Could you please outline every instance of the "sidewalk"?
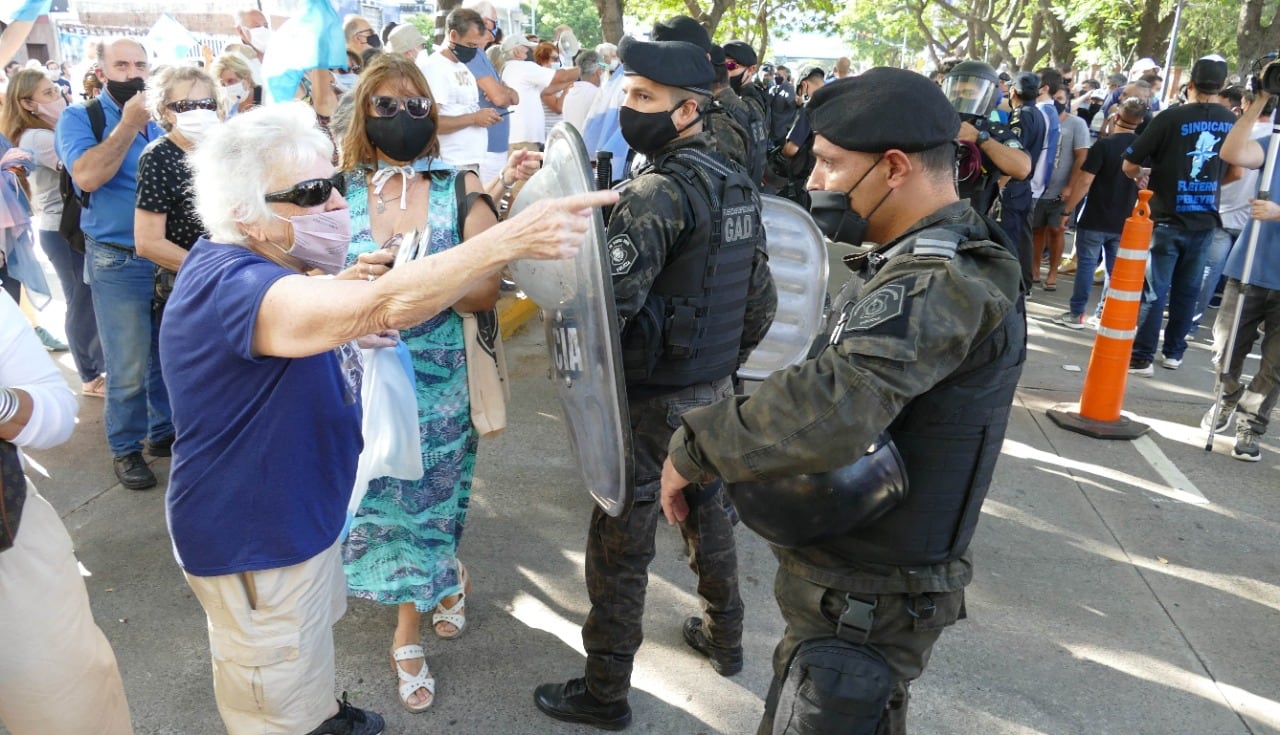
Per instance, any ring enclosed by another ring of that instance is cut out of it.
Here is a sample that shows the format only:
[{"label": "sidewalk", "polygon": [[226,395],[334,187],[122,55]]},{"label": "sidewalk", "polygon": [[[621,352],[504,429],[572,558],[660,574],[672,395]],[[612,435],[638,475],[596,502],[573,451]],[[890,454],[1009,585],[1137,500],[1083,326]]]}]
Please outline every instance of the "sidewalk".
[{"label": "sidewalk", "polygon": [[[1094,332],[1055,326],[1049,319],[1065,309],[1072,278],[1063,276],[1053,294],[1036,290],[1028,304],[1031,332],[1028,359],[996,478],[972,548],[977,572],[968,593],[968,618],[943,635],[927,672],[912,690],[911,731],[930,734],[1150,735],[1280,733],[1280,677],[1273,632],[1280,628],[1280,447],[1273,434],[1263,437],[1263,462],[1233,461],[1225,436],[1213,454],[1203,452],[1204,434],[1196,427],[1213,390],[1207,343],[1195,341],[1180,371],[1157,369],[1154,378],[1130,377],[1126,409],[1153,425],[1149,442],[1104,442],[1061,431],[1043,413],[1050,405],[1078,399],[1083,374],[1062,366],[1086,366]],[[511,427],[496,440],[482,442],[469,526],[461,551],[474,577],[467,632],[459,641],[441,642],[424,626],[428,660],[438,680],[436,705],[424,715],[410,716],[397,704],[388,658],[394,611],[356,599],[336,629],[339,686],[357,703],[386,715],[389,733],[432,732],[471,735],[598,732],[548,720],[532,704],[533,686],[582,674],[580,625],[588,609],[581,568],[590,502],[570,456],[554,391],[547,380],[542,331],[536,320],[506,343],[512,386]],[[222,733],[213,700],[204,618],[171,556],[161,491],[131,492],[115,484],[103,438],[100,399],[81,398],[80,424],[70,442],[54,450],[32,453],[34,483],[62,513],[77,543],[97,619],[117,650],[138,734]],[[772,600],[773,557],[761,540],[743,527],[738,532],[743,594],[747,607],[745,672],[725,680],[683,645],[678,627],[698,606],[677,532],[664,527],[659,533],[646,610],[646,641],[637,658],[631,733],[753,733],[770,677],[769,659],[782,625]],[[164,485],[169,460],[153,463]],[[43,322],[61,336],[60,316]]]}]

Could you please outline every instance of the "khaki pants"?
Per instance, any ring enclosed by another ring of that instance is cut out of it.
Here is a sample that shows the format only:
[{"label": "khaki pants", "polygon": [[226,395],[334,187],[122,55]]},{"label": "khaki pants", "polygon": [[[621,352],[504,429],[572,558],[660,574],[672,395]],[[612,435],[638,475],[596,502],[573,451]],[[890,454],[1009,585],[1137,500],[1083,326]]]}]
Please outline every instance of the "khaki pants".
[{"label": "khaki pants", "polygon": [[54,509],[33,490],[29,490],[14,546],[0,554],[0,678],[0,719],[13,735],[127,735],[133,732],[123,686],[112,648],[92,617],[87,592],[68,532]]},{"label": "khaki pants", "polygon": [[332,627],[346,610],[346,585],[338,544],[306,561],[289,567],[213,577],[186,576],[188,583],[207,614],[216,703],[229,735],[294,735],[311,731],[335,713],[335,669]]}]

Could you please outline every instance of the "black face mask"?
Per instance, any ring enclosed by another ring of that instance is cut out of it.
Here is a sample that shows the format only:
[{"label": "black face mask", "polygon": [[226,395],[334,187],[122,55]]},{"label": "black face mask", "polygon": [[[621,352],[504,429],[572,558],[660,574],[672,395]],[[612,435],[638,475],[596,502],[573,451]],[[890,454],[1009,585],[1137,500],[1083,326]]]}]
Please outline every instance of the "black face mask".
[{"label": "black face mask", "polygon": [[655,154],[682,132],[700,120],[701,113],[683,129],[677,129],[671,116],[680,105],[670,110],[644,113],[625,106],[619,107],[619,124],[624,139],[631,148],[649,158],[653,158]]},{"label": "black face mask", "polygon": [[392,118],[368,117],[365,123],[367,136],[371,144],[395,162],[410,162],[420,157],[436,132],[436,125],[430,118],[414,119],[401,108]]},{"label": "black face mask", "polygon": [[1056,110],[1059,115],[1066,111],[1067,105],[1054,99],[1053,103]]},{"label": "black face mask", "polygon": [[730,85],[734,92],[739,94],[746,78],[745,72],[744,74],[728,78]]},{"label": "black face mask", "polygon": [[366,40],[366,44],[372,48],[377,49],[382,46],[382,42],[379,36],[375,34],[370,34]]},{"label": "black face mask", "polygon": [[106,90],[116,102],[122,106],[130,99],[137,94],[145,89],[146,84],[146,80],[140,77],[136,77],[123,81],[107,80],[106,85]]},{"label": "black face mask", "polygon": [[466,64],[476,57],[478,49],[474,47],[465,46],[460,44],[452,44],[450,48],[459,62]]},{"label": "black face mask", "polygon": [[808,192],[810,199],[809,211],[824,236],[833,241],[854,245],[862,244],[868,224],[868,219],[881,205],[892,191],[888,192],[865,217],[852,209],[849,197],[857,187],[879,164],[883,155],[846,191],[812,190]]}]

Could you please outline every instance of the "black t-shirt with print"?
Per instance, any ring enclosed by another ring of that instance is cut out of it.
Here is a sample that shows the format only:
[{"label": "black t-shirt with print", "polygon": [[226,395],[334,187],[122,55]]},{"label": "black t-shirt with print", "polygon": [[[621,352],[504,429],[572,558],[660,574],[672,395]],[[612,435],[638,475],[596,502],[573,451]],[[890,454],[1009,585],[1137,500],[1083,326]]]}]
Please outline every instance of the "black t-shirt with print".
[{"label": "black t-shirt with print", "polygon": [[192,190],[192,175],[187,165],[186,153],[166,136],[153,141],[144,150],[139,159],[136,207],[142,210],[166,215],[165,235],[167,239],[188,251],[198,238],[205,234],[203,225],[194,210],[194,194]]},{"label": "black t-shirt with print", "polygon": [[1124,154],[1125,160],[1138,165],[1150,165],[1151,171],[1149,187],[1154,193],[1151,202],[1153,220],[1189,231],[1205,231],[1221,225],[1218,213],[1220,181],[1228,166],[1218,157],[1223,141],[1235,122],[1235,116],[1222,105],[1214,103],[1188,103],[1156,115]]},{"label": "black t-shirt with print", "polygon": [[1118,234],[1122,232],[1125,220],[1130,216],[1137,198],[1137,184],[1122,171],[1123,154],[1137,137],[1136,133],[1126,132],[1111,135],[1100,139],[1090,148],[1082,165],[1083,171],[1094,175],[1078,225],[1082,229]]}]

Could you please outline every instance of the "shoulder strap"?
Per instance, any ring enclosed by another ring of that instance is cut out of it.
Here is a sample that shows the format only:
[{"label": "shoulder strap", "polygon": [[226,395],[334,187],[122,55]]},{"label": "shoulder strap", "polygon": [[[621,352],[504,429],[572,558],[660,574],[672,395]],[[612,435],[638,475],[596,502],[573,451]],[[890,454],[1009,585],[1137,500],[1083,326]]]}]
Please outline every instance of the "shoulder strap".
[{"label": "shoulder strap", "polygon": [[959,233],[946,228],[936,227],[926,229],[917,233],[912,244],[911,252],[916,255],[931,256],[949,259],[954,258],[958,244],[965,238]]},{"label": "shoulder strap", "polygon": [[85,107],[87,112],[92,132],[98,142],[102,142],[106,124],[105,112],[99,99],[94,98],[85,103]]},{"label": "shoulder strap", "polygon": [[486,192],[479,192],[467,193],[464,179],[467,173],[466,171],[459,171],[455,177],[454,184],[456,207],[457,213],[456,230],[460,243],[465,237],[465,223],[470,210],[477,200],[482,200],[490,209],[498,220],[502,219],[498,216],[497,208],[491,198]]}]

